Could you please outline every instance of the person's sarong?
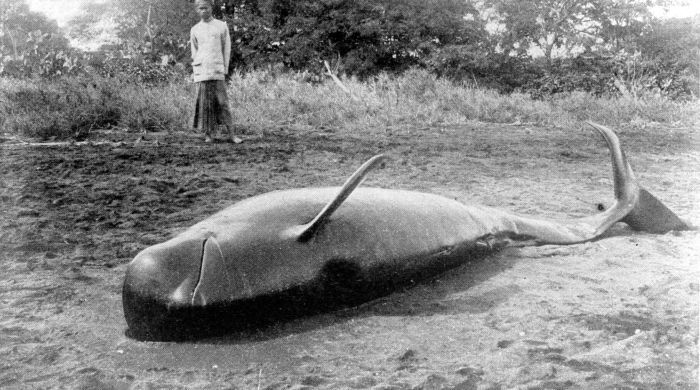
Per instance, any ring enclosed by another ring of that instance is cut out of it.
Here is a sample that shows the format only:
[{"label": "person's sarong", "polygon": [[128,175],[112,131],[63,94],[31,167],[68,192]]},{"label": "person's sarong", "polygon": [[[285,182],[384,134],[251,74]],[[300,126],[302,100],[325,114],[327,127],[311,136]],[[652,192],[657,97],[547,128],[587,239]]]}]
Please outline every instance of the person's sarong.
[{"label": "person's sarong", "polygon": [[218,125],[226,125],[227,131],[232,132],[232,119],[226,91],[226,83],[222,80],[208,80],[197,83],[197,95],[192,122],[192,128],[203,131],[206,135],[211,135],[215,133]]}]

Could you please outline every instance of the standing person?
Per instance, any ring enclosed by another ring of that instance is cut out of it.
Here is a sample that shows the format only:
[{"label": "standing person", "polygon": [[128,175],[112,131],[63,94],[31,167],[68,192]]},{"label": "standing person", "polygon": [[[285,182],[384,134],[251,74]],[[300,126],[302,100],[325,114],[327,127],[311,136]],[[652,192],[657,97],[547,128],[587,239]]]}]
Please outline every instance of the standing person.
[{"label": "standing person", "polygon": [[197,85],[197,94],[193,119],[192,127],[204,132],[206,142],[213,142],[218,124],[225,126],[229,137],[234,140],[231,114],[226,89],[225,79],[227,75],[231,50],[231,41],[227,24],[223,21],[212,18],[212,0],[195,0],[195,9],[201,20],[191,28],[190,36],[193,64],[193,80]]}]

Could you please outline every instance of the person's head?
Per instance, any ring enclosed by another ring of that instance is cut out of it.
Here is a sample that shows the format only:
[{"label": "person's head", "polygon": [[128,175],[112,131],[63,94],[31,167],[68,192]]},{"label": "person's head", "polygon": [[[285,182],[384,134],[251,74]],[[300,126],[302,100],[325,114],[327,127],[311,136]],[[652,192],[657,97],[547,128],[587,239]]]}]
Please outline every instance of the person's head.
[{"label": "person's head", "polygon": [[213,5],[211,0],[195,0],[195,8],[197,13],[202,20],[207,21],[212,18],[212,13]]}]

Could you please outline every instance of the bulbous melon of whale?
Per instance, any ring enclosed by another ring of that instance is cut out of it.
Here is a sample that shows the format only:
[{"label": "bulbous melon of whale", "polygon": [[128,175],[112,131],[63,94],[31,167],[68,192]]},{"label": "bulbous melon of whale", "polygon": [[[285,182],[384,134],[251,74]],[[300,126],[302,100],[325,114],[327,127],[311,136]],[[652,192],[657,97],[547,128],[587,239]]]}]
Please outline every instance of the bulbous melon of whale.
[{"label": "bulbous melon of whale", "polygon": [[[172,239],[142,250],[129,265],[123,287],[123,307],[131,335],[140,339],[168,339],[199,338],[295,316],[356,304],[387,294],[402,285],[410,284],[506,246],[568,244],[595,239],[616,222],[629,218],[633,227],[657,232],[688,227],[652,195],[639,188],[614,133],[607,128],[591,124],[604,136],[613,155],[616,203],[605,212],[591,217],[568,221],[555,221],[519,216],[490,207],[466,205],[438,195],[409,191],[358,187],[368,171],[381,161],[382,156],[376,156],[363,165],[342,187],[310,188],[271,192],[244,200],[196,224]],[[644,218],[650,215],[663,223],[651,223]]]}]

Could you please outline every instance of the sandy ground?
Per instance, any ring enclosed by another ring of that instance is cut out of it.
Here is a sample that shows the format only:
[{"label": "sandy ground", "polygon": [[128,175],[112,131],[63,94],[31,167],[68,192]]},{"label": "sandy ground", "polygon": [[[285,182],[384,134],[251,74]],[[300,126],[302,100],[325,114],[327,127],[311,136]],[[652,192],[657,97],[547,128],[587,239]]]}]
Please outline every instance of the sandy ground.
[{"label": "sandy ground", "polygon": [[[263,136],[246,136],[242,144],[206,144],[184,133],[138,135],[119,132],[97,132],[84,144],[33,145],[6,138],[0,145],[0,326],[0,388],[152,389],[171,388],[300,389],[698,389],[699,232],[693,231],[655,235],[633,232],[619,223],[605,239],[581,245],[512,249],[464,265],[430,281],[352,309],[280,323],[268,329],[188,343],[139,342],[127,337],[121,306],[121,284],[127,264],[137,252],[243,198],[276,189],[339,184],[368,157],[381,151],[390,157],[385,167],[373,172],[365,185],[420,190],[542,217],[563,218],[595,214],[597,204],[613,201],[608,152],[602,141],[590,129],[558,129],[476,124],[457,128],[405,129],[362,134],[272,129]],[[648,127],[620,129],[620,137],[642,185],[693,225],[700,225],[698,186],[700,155],[698,129]]]}]

